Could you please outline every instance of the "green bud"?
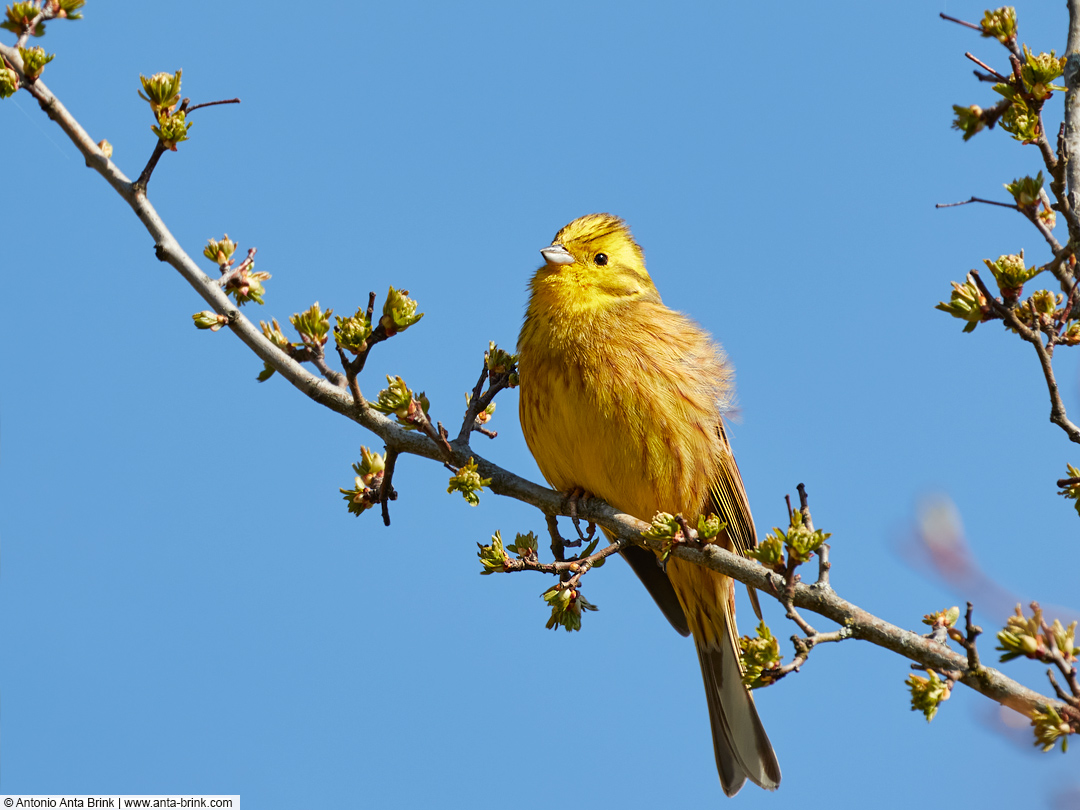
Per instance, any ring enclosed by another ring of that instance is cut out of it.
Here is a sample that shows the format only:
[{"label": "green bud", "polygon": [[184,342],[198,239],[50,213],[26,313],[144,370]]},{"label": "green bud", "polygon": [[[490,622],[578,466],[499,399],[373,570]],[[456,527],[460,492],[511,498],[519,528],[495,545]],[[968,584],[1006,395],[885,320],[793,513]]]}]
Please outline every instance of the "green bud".
[{"label": "green bud", "polygon": [[913,674],[905,681],[911,692],[911,707],[913,711],[922,711],[929,723],[934,717],[941,703],[949,698],[951,693],[951,682],[943,680],[932,670],[927,670],[929,679]]},{"label": "green bud", "polygon": [[[1078,513],[1080,513],[1080,483],[1074,484],[1068,484],[1066,483],[1058,494],[1064,496],[1065,498],[1074,500],[1074,505]],[[1065,341],[1070,345],[1074,345],[1080,341],[1080,324],[1076,323],[1071,323],[1064,335],[1071,340]],[[1068,463],[1067,468],[1068,473],[1067,478],[1080,478],[1080,470]]]},{"label": "green bud", "polygon": [[219,330],[228,323],[227,317],[211,311],[203,311],[194,314],[192,317],[196,328],[215,332]]},{"label": "green bud", "polygon": [[969,274],[963,286],[951,281],[953,289],[949,302],[939,302],[934,308],[945,312],[966,322],[963,332],[972,332],[984,317],[984,309],[987,305],[986,300],[975,283],[973,277]]},{"label": "green bud", "polygon": [[1071,725],[1062,718],[1054,707],[1048,705],[1045,712],[1036,710],[1031,717],[1031,724],[1033,728],[1035,737],[1035,745],[1041,748],[1044,753],[1052,750],[1060,738],[1063,753],[1067,752],[1067,737],[1076,732]]},{"label": "green bud", "polygon": [[807,562],[820,547],[832,534],[818,530],[811,532],[804,523],[801,511],[795,509],[792,513],[789,530],[785,533],[774,527],[774,532],[783,538],[789,561],[799,564]]},{"label": "green bud", "polygon": [[53,0],[54,4],[58,7],[54,15],[58,18],[65,18],[71,20],[82,19],[82,15],[76,12],[85,6],[85,0]]},{"label": "green bud", "polygon": [[977,105],[971,105],[967,107],[953,105],[954,117],[951,127],[962,132],[964,141],[970,140],[975,134],[985,128],[984,110]]},{"label": "green bud", "polygon": [[703,543],[709,542],[718,536],[720,532],[727,527],[727,523],[720,520],[718,516],[714,514],[709,514],[708,516],[700,515],[698,521],[696,529],[698,534],[698,539]]},{"label": "green bud", "polygon": [[1014,7],[1001,7],[993,11],[989,10],[985,11],[981,22],[982,36],[995,38],[1003,44],[1007,45],[1016,38],[1017,30],[1017,19]]},{"label": "green bud", "polygon": [[34,81],[40,76],[45,66],[55,58],[55,54],[47,54],[41,46],[27,48],[21,47],[18,49],[23,62],[23,71],[24,75],[28,81]]},{"label": "green bud", "polygon": [[1080,341],[1080,322],[1074,321],[1070,321],[1059,340],[1066,345],[1077,345]]},{"label": "green bud", "polygon": [[363,308],[357,310],[354,316],[342,318],[336,315],[335,320],[334,336],[337,346],[356,355],[368,348],[367,341],[372,332],[372,325]]},{"label": "green bud", "polygon": [[318,302],[315,302],[309,309],[301,313],[297,313],[290,316],[290,322],[297,331],[304,343],[313,346],[320,346],[325,345],[330,328],[329,320],[333,310],[322,311]]},{"label": "green bud", "polygon": [[748,557],[756,560],[769,569],[780,571],[784,569],[784,535],[778,528],[774,528],[776,534],[768,536],[757,545],[746,552]]},{"label": "green bud", "polygon": [[366,487],[360,477],[356,477],[353,489],[339,489],[347,503],[348,511],[352,514],[359,516],[379,503],[379,493],[378,488]]},{"label": "green bud", "polygon": [[489,348],[485,353],[485,364],[491,376],[510,375],[516,378],[518,357],[498,347],[495,342],[489,342]]},{"label": "green bud", "polygon": [[650,528],[641,533],[644,537],[661,541],[661,560],[666,560],[675,544],[685,540],[681,527],[675,517],[669,513],[659,512],[652,519]]},{"label": "green bud", "polygon": [[535,559],[537,555],[539,541],[537,535],[531,531],[526,534],[517,533],[514,544],[508,546],[507,550],[525,559]]},{"label": "green bud", "polygon": [[11,97],[19,89],[20,85],[18,75],[13,69],[9,68],[4,61],[0,58],[0,99]]},{"label": "green bud", "polygon": [[[272,343],[276,346],[288,352],[292,351],[293,345],[285,336],[275,318],[270,323],[260,320],[260,327],[264,336]],[[264,368],[257,377],[257,381],[264,382],[274,375],[276,370],[272,364],[264,361]]]},{"label": "green bud", "polygon": [[228,238],[226,233],[221,240],[209,239],[206,247],[204,248],[203,255],[223,269],[231,267],[234,261],[233,256],[236,250],[237,244]]},{"label": "green bud", "polygon": [[171,115],[180,100],[181,78],[182,70],[177,70],[175,74],[171,74],[163,72],[157,73],[148,78],[140,74],[140,79],[143,89],[138,95],[149,103],[155,116],[159,121]]},{"label": "green bud", "polygon": [[752,689],[763,687],[775,682],[782,658],[779,652],[778,642],[765,623],[762,620],[756,629],[756,637],[744,636],[739,639],[741,661],[743,672],[742,680],[746,687]]},{"label": "green bud", "polygon": [[1024,62],[1021,68],[1021,77],[1026,92],[1038,101],[1043,101],[1051,96],[1053,91],[1065,91],[1066,87],[1052,84],[1053,80],[1063,75],[1066,57],[1057,58],[1053,49],[1049,54],[1043,53],[1034,56],[1024,44]]},{"label": "green bud", "polygon": [[925,615],[922,620],[924,624],[931,626],[941,626],[950,628],[954,626],[960,615],[960,610],[958,606],[954,606],[948,609]]},{"label": "green bud", "polygon": [[474,459],[470,458],[468,463],[464,465],[450,478],[447,493],[461,492],[467,503],[472,506],[477,506],[479,502],[479,494],[485,486],[490,485],[491,479],[482,478],[478,472],[477,464]]},{"label": "green bud", "polygon": [[1033,143],[1037,141],[1042,131],[1038,111],[1030,106],[1024,97],[1005,84],[996,84],[993,89],[1012,101],[1000,119],[1002,129],[1011,134],[1015,140],[1023,144]]},{"label": "green bud", "polygon": [[493,573],[506,571],[505,564],[508,560],[503,544],[500,531],[496,531],[492,538],[492,543],[486,546],[478,543],[479,550],[478,555],[483,568],[481,575],[489,575]]},{"label": "green bud", "polygon": [[1080,648],[1076,643],[1076,631],[1078,622],[1075,620],[1066,627],[1056,618],[1050,628],[1055,645],[1062,655],[1067,663],[1075,662],[1080,654]]},{"label": "green bud", "polygon": [[1064,301],[1064,297],[1061,293],[1056,293],[1046,290],[1038,290],[1029,297],[1030,305],[1026,305],[1030,312],[1030,306],[1034,306],[1036,312],[1050,316],[1054,315],[1057,309]]},{"label": "green bud", "polygon": [[408,297],[408,290],[397,290],[391,286],[384,305],[380,324],[384,329],[389,337],[404,331],[422,318],[424,313],[416,314],[417,302]]},{"label": "green bud", "polygon": [[192,125],[186,122],[186,115],[182,110],[159,119],[160,126],[150,127],[169,151],[177,151],[177,144],[188,139],[187,134]]},{"label": "green bud", "polygon": [[682,532],[678,522],[673,515],[663,512],[658,512],[652,520],[650,528],[642,533],[644,537],[661,540],[670,540],[681,536]]},{"label": "green bud", "polygon": [[[33,2],[16,2],[6,8],[4,22],[0,23],[0,28],[7,30],[19,36],[24,33],[40,12],[40,8]],[[35,37],[44,36],[45,28],[44,22],[38,22],[31,33]]]},{"label": "green bud", "polygon": [[274,345],[287,351],[291,349],[293,345],[284,334],[278,322],[273,318],[270,323],[260,320],[260,327],[264,336]]},{"label": "green bud", "polygon": [[354,472],[359,480],[367,487],[377,486],[380,482],[385,468],[385,459],[384,455],[371,451],[367,446],[361,446],[361,461],[352,465]]},{"label": "green bud", "polygon": [[581,619],[584,611],[594,611],[599,610],[596,606],[586,600],[578,589],[562,589],[557,585],[544,592],[541,597],[551,606],[551,615],[546,625],[547,630],[561,626],[567,631],[579,631],[581,627]]},{"label": "green bud", "polygon": [[235,276],[230,279],[226,286],[226,293],[233,296],[239,307],[253,300],[260,305],[264,304],[263,296],[265,293],[265,289],[261,282],[270,279],[272,274],[265,272],[254,272],[254,264],[251,263]]},{"label": "green bud", "polygon": [[1005,662],[1022,656],[1033,659],[1043,660],[1048,652],[1041,634],[1042,611],[1036,607],[1031,618],[1025,617],[1019,604],[1017,604],[1014,615],[1009,617],[1005,628],[996,635],[1000,645],[995,650],[1002,652],[1000,660]]},{"label": "green bud", "polygon": [[1029,209],[1036,207],[1041,201],[1041,193],[1044,183],[1044,178],[1040,170],[1036,177],[1025,176],[1003,185],[1014,198],[1018,208]]},{"label": "green bud", "polygon": [[984,260],[985,265],[992,272],[1004,299],[1007,303],[1017,301],[1022,291],[1023,284],[1038,274],[1042,270],[1038,266],[1026,267],[1022,251],[1020,255],[1010,254],[1002,255],[994,262]]},{"label": "green bud", "polygon": [[378,398],[372,407],[386,414],[393,414],[401,425],[407,429],[416,429],[426,417],[429,410],[430,404],[424,393],[414,394],[406,385],[401,377],[388,377],[389,388],[380,391]]}]

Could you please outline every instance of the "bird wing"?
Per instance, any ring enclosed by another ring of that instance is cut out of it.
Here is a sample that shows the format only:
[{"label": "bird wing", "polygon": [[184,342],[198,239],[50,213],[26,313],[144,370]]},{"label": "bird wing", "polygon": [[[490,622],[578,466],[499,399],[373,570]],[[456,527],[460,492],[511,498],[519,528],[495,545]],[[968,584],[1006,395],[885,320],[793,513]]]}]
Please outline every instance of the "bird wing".
[{"label": "bird wing", "polygon": [[[721,520],[727,523],[726,533],[731,545],[731,550],[741,555],[745,556],[749,550],[757,547],[757,538],[754,523],[742,478],[732,452],[722,418],[718,425],[718,431],[724,445],[726,452],[710,488],[710,495],[713,508]],[[746,586],[755,613],[760,621],[762,616],[756,592],[752,587]]]},{"label": "bird wing", "polygon": [[622,551],[622,555],[650,594],[665,617],[681,636],[690,636],[690,628],[671,581],[653,551],[637,546],[630,546]]}]

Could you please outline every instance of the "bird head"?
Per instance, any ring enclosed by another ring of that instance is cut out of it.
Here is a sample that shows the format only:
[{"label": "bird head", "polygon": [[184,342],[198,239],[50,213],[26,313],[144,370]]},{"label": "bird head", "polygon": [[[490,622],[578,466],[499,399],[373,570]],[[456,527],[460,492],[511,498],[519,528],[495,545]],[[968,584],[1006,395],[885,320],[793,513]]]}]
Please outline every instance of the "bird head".
[{"label": "bird head", "polygon": [[659,301],[659,297],[645,266],[643,251],[634,239],[627,225],[621,218],[605,213],[586,215],[575,220],[560,230],[550,246],[540,249],[546,263],[534,277],[534,289],[538,292],[548,285],[563,295],[571,292],[578,307],[600,307],[615,302],[642,299]]}]

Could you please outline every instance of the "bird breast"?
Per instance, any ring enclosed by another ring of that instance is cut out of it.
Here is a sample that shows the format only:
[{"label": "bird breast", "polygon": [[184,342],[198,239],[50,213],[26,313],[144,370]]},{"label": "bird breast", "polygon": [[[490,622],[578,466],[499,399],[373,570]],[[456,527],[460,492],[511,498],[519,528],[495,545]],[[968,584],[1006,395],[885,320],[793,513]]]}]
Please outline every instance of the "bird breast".
[{"label": "bird breast", "polygon": [[578,487],[641,519],[648,520],[658,511],[681,512],[688,518],[696,518],[727,450],[720,433],[721,403],[730,399],[731,375],[720,350],[697,324],[659,304],[638,302],[606,317],[538,318],[530,311],[520,341],[521,418],[525,439],[549,484],[563,492]]}]

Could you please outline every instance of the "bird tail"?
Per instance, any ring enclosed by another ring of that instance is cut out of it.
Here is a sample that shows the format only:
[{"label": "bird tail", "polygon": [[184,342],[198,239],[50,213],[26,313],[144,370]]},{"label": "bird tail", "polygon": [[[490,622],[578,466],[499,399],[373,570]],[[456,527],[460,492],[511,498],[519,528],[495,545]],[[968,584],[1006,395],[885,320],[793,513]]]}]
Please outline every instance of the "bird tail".
[{"label": "bird tail", "polygon": [[748,779],[768,791],[778,788],[781,776],[776,756],[758,714],[752,697],[742,682],[742,675],[738,654],[727,639],[705,642],[695,639],[705,687],[717,766],[722,787],[726,795],[734,796]]},{"label": "bird tail", "polygon": [[722,787],[726,795],[734,796],[748,779],[764,789],[773,790],[780,784],[781,774],[777,759],[748,689],[743,685],[737,633],[734,619],[733,588],[730,579],[678,560],[669,560],[669,573],[683,604],[698,652],[708,704],[716,762]]}]

